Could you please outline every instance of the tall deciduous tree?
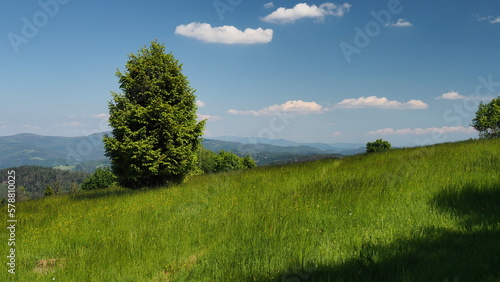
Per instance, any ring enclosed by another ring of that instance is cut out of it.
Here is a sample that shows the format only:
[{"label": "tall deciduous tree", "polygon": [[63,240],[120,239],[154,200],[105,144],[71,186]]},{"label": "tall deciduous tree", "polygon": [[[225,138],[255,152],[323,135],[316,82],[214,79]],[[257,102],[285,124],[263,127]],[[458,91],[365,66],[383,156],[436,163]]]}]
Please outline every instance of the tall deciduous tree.
[{"label": "tall deciduous tree", "polygon": [[479,132],[480,137],[485,138],[491,138],[500,137],[500,97],[493,99],[490,103],[486,104],[480,103],[476,116],[473,120],[471,125]]},{"label": "tall deciduous tree", "polygon": [[118,182],[123,186],[132,188],[163,185],[169,183],[181,182],[195,168],[197,155],[205,122],[197,122],[196,117],[195,90],[189,86],[188,80],[182,72],[182,66],[171,53],[167,54],[163,45],[154,40],[150,46],[141,48],[137,54],[131,54],[124,73],[117,71],[117,75],[123,94],[113,93],[113,101],[109,103],[110,116],[109,121],[112,131],[112,136],[105,136],[104,140],[106,152],[112,163],[112,171],[117,177]]}]

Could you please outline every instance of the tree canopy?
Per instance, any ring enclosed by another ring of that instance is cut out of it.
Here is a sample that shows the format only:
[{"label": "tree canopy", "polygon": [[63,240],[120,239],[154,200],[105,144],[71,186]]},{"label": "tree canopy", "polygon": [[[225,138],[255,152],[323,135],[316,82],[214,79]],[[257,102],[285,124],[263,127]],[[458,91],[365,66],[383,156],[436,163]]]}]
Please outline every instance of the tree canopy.
[{"label": "tree canopy", "polygon": [[187,78],[182,72],[182,66],[171,53],[165,53],[165,46],[154,40],[150,46],[141,48],[138,53],[130,55],[124,72],[116,71],[122,93],[112,93],[114,99],[109,104],[110,117],[109,122],[112,129],[112,135],[104,137],[106,154],[111,160],[113,172],[121,186],[133,188],[148,186],[154,186],[183,181],[195,167],[197,155],[205,122],[197,122],[196,117],[195,90],[189,86]]},{"label": "tree canopy", "polygon": [[500,137],[500,97],[493,99],[490,103],[484,104],[481,102],[476,113],[476,116],[473,120],[471,125],[479,132],[480,137],[485,138],[491,138]]},{"label": "tree canopy", "polygon": [[391,144],[387,141],[385,141],[381,139],[377,139],[376,141],[372,142],[368,142],[366,145],[366,151],[367,153],[378,152],[386,151],[391,149]]}]

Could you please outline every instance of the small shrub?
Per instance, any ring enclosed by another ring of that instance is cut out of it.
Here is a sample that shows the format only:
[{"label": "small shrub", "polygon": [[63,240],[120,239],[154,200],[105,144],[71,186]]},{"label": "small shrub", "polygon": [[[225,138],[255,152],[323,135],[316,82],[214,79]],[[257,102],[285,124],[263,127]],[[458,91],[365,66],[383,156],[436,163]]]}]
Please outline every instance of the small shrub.
[{"label": "small shrub", "polygon": [[245,168],[255,168],[257,166],[255,160],[254,160],[248,155],[246,156],[242,159],[242,163]]},{"label": "small shrub", "polygon": [[216,160],[216,172],[220,172],[232,170],[245,168],[243,164],[242,159],[235,154],[230,152],[227,152],[223,150],[221,150],[218,155],[217,159]]},{"label": "small shrub", "polygon": [[116,184],[117,180],[116,176],[113,173],[109,168],[98,168],[93,174],[82,183],[81,188],[83,190],[92,190],[106,188]]},{"label": "small shrub", "polygon": [[46,186],[46,188],[44,192],[44,195],[47,196],[51,196],[55,194],[54,189],[50,186]]},{"label": "small shrub", "polygon": [[257,166],[255,161],[248,155],[242,158],[235,154],[231,152],[227,152],[222,150],[218,153],[213,152],[204,148],[201,148],[199,156],[199,167],[203,173],[211,173],[222,172],[232,170],[248,168],[253,168]]},{"label": "small shrub", "polygon": [[372,142],[368,142],[366,145],[366,152],[368,153],[377,152],[381,152],[386,151],[391,149],[391,144],[387,141],[385,141],[381,139],[377,139],[376,141]]}]

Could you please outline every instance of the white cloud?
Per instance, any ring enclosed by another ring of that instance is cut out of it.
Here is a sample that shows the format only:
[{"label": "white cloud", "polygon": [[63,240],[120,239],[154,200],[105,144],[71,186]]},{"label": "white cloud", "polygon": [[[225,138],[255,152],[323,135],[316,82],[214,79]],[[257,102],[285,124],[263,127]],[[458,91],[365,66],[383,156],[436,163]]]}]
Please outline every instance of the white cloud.
[{"label": "white cloud", "polygon": [[455,91],[451,91],[446,93],[445,93],[435,98],[436,99],[445,99],[452,100],[461,99],[465,99],[468,98],[464,96],[459,94],[459,93]]},{"label": "white cloud", "polygon": [[409,102],[403,103],[396,101],[391,101],[384,97],[380,98],[373,96],[368,97],[361,97],[357,99],[345,99],[339,103],[334,106],[337,108],[344,108],[348,109],[361,108],[376,108],[399,109],[427,109],[429,106],[425,103],[419,100],[410,100]]},{"label": "white cloud", "polygon": [[176,27],[175,34],[181,35],[194,38],[203,42],[213,43],[234,44],[255,44],[271,42],[273,37],[273,29],[265,29],[260,28],[256,29],[252,29],[248,28],[242,31],[233,26],[229,26],[213,27],[209,24],[205,23],[196,23],[194,22],[187,25],[180,25]]},{"label": "white cloud", "polygon": [[397,129],[390,128],[380,129],[375,131],[371,131],[366,134],[371,135],[419,135],[436,133],[443,134],[450,134],[454,133],[467,134],[473,134],[477,131],[472,127],[465,127],[461,126],[453,127],[444,127],[436,128],[429,128],[421,129],[423,128],[409,129]]},{"label": "white cloud", "polygon": [[197,118],[200,122],[202,120],[213,121],[217,121],[221,119],[219,116],[207,115],[197,113]]},{"label": "white cloud", "polygon": [[263,6],[266,8],[273,8],[274,7],[274,3],[272,2],[268,2],[270,3],[267,3]]},{"label": "white cloud", "polygon": [[96,118],[101,119],[106,119],[110,117],[109,114],[106,114],[102,113],[100,114],[95,115],[92,117]]},{"label": "white cloud", "polygon": [[313,18],[317,21],[322,21],[327,16],[343,16],[347,12],[348,12],[351,5],[347,3],[340,5],[336,5],[332,3],[327,2],[319,6],[313,5],[309,6],[308,4],[304,3],[300,3],[296,5],[292,8],[288,8],[280,7],[275,11],[261,19],[266,22],[275,23],[292,23],[299,19],[306,18]]},{"label": "white cloud", "polygon": [[82,123],[78,122],[66,122],[68,123],[56,124],[56,126],[65,127],[83,127],[84,125]]},{"label": "white cloud", "polygon": [[305,102],[301,100],[296,100],[292,101],[288,101],[283,104],[279,105],[275,104],[260,110],[247,110],[241,111],[232,109],[227,112],[231,114],[243,115],[266,116],[271,116],[279,113],[288,114],[303,114],[301,115],[310,114],[315,114],[324,113],[327,109],[315,102]]},{"label": "white cloud", "polygon": [[413,25],[411,23],[404,19],[400,18],[401,19],[398,19],[396,23],[388,23],[384,26],[399,27],[409,27]]},{"label": "white cloud", "polygon": [[342,135],[344,133],[337,131],[330,134],[332,137],[337,137]]},{"label": "white cloud", "polygon": [[199,107],[200,107],[200,108],[205,106],[205,102],[201,101],[202,100],[197,100],[196,102],[196,106]]},{"label": "white cloud", "polygon": [[485,21],[485,20],[492,24],[500,23],[500,16],[494,17],[493,16],[481,17],[477,16],[478,20],[481,21]]}]

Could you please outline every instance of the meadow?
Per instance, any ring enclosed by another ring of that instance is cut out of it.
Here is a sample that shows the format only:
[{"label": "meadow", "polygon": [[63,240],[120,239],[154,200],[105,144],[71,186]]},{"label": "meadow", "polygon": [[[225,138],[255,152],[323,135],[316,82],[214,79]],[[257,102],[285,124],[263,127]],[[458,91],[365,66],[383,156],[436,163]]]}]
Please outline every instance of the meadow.
[{"label": "meadow", "polygon": [[[15,276],[5,270],[0,273],[0,281],[323,281],[500,281],[500,139],[467,141],[353,156],[338,160],[327,160],[280,166],[266,167],[193,177],[183,184],[167,187],[134,191],[118,187],[17,203],[18,228],[16,232],[17,263]],[[0,238],[4,238],[2,256],[6,262],[8,230],[4,228],[0,231]],[[6,207],[2,207],[2,219],[7,220]]]}]

